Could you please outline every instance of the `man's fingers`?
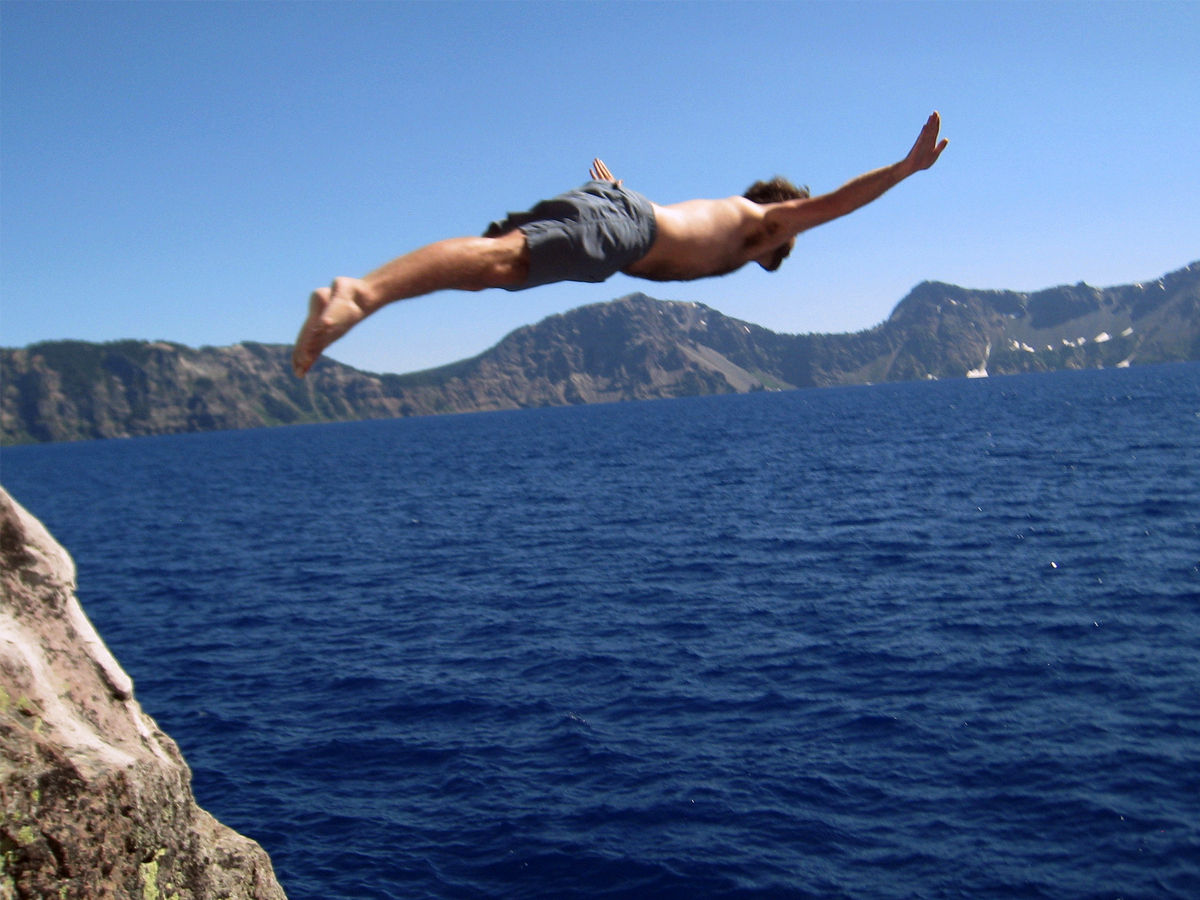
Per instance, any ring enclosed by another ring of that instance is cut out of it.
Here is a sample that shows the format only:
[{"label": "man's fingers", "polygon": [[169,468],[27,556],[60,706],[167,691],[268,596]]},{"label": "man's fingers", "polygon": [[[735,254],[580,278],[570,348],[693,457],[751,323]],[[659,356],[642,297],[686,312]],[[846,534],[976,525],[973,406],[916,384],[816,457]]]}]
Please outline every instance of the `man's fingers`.
[{"label": "man's fingers", "polygon": [[929,137],[931,142],[936,141],[937,135],[940,128],[940,114],[936,111],[931,114],[924,127],[922,137]]},{"label": "man's fingers", "polygon": [[927,120],[913,149],[913,153],[923,158],[918,164],[923,168],[929,168],[938,158],[948,144],[948,139],[938,140],[940,125],[940,114],[935,110]]}]

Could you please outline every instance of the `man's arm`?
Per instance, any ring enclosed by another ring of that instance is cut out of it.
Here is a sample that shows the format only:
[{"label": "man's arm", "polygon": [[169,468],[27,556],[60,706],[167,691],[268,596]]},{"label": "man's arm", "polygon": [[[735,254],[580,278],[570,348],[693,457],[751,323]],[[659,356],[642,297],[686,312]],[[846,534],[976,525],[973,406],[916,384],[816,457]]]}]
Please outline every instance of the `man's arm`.
[{"label": "man's arm", "polygon": [[929,118],[907,156],[901,161],[858,176],[832,192],[815,197],[789,201],[774,205],[767,211],[765,219],[769,229],[785,231],[791,236],[852,212],[871,202],[906,178],[933,165],[948,144],[946,139],[938,140],[941,116],[935,111]]}]

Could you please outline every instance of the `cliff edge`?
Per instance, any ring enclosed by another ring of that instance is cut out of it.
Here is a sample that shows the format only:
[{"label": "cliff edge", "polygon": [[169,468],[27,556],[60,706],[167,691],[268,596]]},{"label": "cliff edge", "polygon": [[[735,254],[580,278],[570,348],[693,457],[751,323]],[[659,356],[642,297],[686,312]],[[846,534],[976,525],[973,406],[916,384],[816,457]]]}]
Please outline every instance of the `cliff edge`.
[{"label": "cliff edge", "polygon": [[190,789],[191,774],[178,749],[133,698],[133,684],[101,640],[75,597],[75,567],[70,557],[38,521],[0,488],[0,898],[115,898],[269,900],[285,897],[263,848],[223,825],[197,806]]}]

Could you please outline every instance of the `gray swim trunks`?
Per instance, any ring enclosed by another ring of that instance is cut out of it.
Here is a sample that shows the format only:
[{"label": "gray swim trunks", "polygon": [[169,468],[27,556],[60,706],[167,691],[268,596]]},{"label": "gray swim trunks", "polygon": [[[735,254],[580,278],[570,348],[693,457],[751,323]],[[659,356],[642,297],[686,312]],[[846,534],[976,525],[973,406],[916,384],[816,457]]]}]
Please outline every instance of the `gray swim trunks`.
[{"label": "gray swim trunks", "polygon": [[530,266],[527,281],[506,288],[513,291],[561,281],[601,282],[642,257],[649,251],[655,239],[656,225],[652,204],[642,195],[606,181],[591,181],[580,188],[538,203],[527,212],[511,213],[503,220],[491,223],[483,236],[497,237],[518,227],[525,235],[530,254]]}]

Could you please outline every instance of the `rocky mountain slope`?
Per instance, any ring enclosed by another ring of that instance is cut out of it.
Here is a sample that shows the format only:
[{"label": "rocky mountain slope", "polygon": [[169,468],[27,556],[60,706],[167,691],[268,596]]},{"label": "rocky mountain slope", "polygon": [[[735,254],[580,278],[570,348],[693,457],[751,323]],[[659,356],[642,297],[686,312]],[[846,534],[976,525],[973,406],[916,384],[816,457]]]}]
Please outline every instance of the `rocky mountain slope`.
[{"label": "rocky mountain slope", "polygon": [[175,898],[179,900],[284,900],[265,850],[198,809],[190,789],[191,774],[175,743],[162,732],[134,699],[132,682],[97,635],[74,594],[75,570],[69,555],[33,517],[0,488],[0,805],[0,897],[93,900],[100,898]]},{"label": "rocky mountain slope", "polygon": [[1155,281],[1102,289],[1081,284],[1031,293],[974,290],[930,281],[917,286],[878,327],[854,334],[780,335],[697,304],[653,300],[642,293],[578,309],[517,330],[480,356],[436,369],[405,375],[377,375],[323,359],[303,381],[291,377],[286,346],[245,343],[231,347],[194,349],[172,343],[127,341],[104,344],[62,341],[0,351],[0,442],[9,443],[112,437],[317,422],[935,378],[947,378],[1200,359],[1200,263],[1194,263]]}]

